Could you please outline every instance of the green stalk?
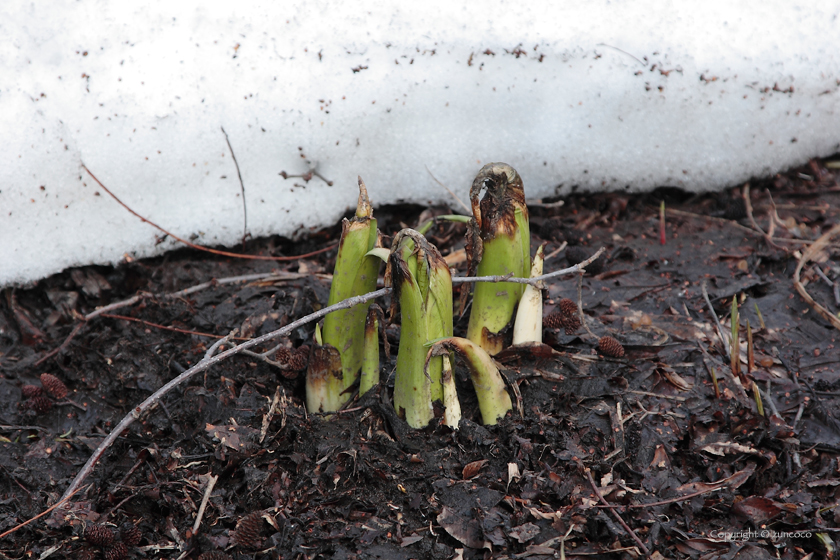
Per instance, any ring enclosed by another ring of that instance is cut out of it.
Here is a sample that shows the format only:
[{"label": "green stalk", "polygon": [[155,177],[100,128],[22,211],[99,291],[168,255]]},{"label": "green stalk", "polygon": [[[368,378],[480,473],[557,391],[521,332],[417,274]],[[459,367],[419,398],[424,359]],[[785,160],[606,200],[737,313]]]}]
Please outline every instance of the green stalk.
[{"label": "green stalk", "polygon": [[[529,222],[522,181],[517,171],[505,163],[492,163],[484,166],[473,181],[470,196],[474,216],[467,233],[467,256],[470,276],[491,276],[512,274],[516,277],[527,277],[530,271],[530,243]],[[521,284],[480,282],[475,285],[467,336],[493,356],[503,348],[503,337],[501,333],[510,323],[524,288]],[[462,292],[461,307],[463,311],[467,290]],[[486,188],[484,199],[479,199],[481,191]]]},{"label": "green stalk", "polygon": [[[307,401],[310,412],[330,412],[340,409],[350,397],[349,389],[359,376],[364,356],[364,336],[365,320],[370,302],[328,314],[324,319],[323,345],[337,351],[340,357],[338,368],[329,351],[316,351],[317,356],[324,358],[316,361],[316,366],[334,368],[327,372],[314,371],[310,365],[313,380],[307,382],[307,388],[313,391],[312,398],[307,394]],[[359,176],[358,182],[360,191],[355,218],[342,221],[342,233],[328,303],[332,305],[348,298],[375,290],[380,261],[374,257],[365,255],[373,249],[378,237],[376,221],[372,216],[372,208],[364,182]],[[326,384],[323,388],[317,384]]]},{"label": "green stalk", "polygon": [[456,337],[451,337],[435,342],[428,354],[428,361],[443,351],[455,351],[465,359],[478,400],[483,423],[487,425],[494,425],[512,409],[512,403],[498,368],[491,356],[478,345],[468,339]]},{"label": "green stalk", "polygon": [[331,412],[339,410],[346,400],[345,396],[334,390],[331,381],[336,375],[341,373],[341,357],[337,349],[332,346],[322,344],[322,335],[320,327],[317,323],[315,329],[315,343],[312,349],[306,376],[306,392],[307,408],[311,413],[320,411]]},{"label": "green stalk", "polygon": [[443,400],[443,388],[441,382],[443,363],[440,357],[435,358],[425,372],[427,352],[425,346],[429,341],[452,335],[452,287],[449,269],[436,247],[415,230],[404,229],[394,237],[385,278],[394,288],[393,306],[398,300],[401,314],[400,341],[396,367],[394,394],[394,406],[397,412],[411,427],[418,428],[425,427],[433,417],[432,401]]},{"label": "green stalk", "polygon": [[752,380],[752,389],[755,402],[756,403],[757,411],[760,416],[765,416],[762,399],[759,388],[756,382]]},{"label": "green stalk", "polygon": [[756,301],[755,303],[754,301],[754,307],[759,320],[759,325],[762,330],[766,330],[766,325],[765,325],[763,317],[759,308]]},{"label": "green stalk", "polygon": [[374,386],[379,383],[380,366],[379,359],[379,339],[378,335],[379,325],[378,313],[381,313],[381,309],[377,306],[373,305],[369,310],[365,324],[364,339],[364,352],[360,378],[359,392],[359,396],[363,395]]},{"label": "green stalk", "polygon": [[713,367],[711,367],[710,373],[714,388],[716,400],[721,398],[721,394],[716,373],[716,369]]}]

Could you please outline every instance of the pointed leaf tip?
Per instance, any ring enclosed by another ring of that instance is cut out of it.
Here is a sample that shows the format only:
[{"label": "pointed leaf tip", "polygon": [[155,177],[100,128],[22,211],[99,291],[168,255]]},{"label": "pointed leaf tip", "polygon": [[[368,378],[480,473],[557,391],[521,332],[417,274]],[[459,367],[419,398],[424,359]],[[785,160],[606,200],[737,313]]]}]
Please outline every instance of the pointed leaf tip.
[{"label": "pointed leaf tip", "polygon": [[356,217],[363,218],[368,218],[372,217],[372,208],[366,187],[366,186],[362,178],[358,175],[359,196],[357,206]]}]

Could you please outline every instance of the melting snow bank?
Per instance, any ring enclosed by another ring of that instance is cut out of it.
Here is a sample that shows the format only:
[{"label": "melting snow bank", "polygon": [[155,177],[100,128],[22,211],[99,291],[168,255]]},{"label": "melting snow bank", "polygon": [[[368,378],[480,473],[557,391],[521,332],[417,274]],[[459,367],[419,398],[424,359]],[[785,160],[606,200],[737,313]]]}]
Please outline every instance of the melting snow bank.
[{"label": "melting snow bank", "polygon": [[[0,285],[27,283],[71,266],[156,255],[177,245],[170,239],[157,244],[159,232],[134,217],[101,190],[81,168],[83,162],[128,206],[178,235],[206,245],[235,245],[242,237],[242,194],[221,126],[227,131],[244,179],[250,235],[294,235],[332,223],[355,204],[357,174],[365,178],[374,204],[408,201],[426,203],[452,200],[430,172],[465,199],[471,180],[483,163],[504,160],[521,172],[528,198],[585,190],[644,190],[668,184],[694,191],[718,189],[840,151],[840,57],[836,49],[839,3],[744,2],[735,4],[612,3],[604,0],[580,6],[491,0],[474,9],[447,0],[408,4],[394,0],[338,4],[307,0],[248,11],[227,2],[152,2],[145,5],[70,0],[44,6],[37,3],[4,5],[0,65],[7,79],[0,87],[0,133],[3,143],[0,191]],[[302,174],[312,167],[335,184],[282,177],[281,173]]]}]

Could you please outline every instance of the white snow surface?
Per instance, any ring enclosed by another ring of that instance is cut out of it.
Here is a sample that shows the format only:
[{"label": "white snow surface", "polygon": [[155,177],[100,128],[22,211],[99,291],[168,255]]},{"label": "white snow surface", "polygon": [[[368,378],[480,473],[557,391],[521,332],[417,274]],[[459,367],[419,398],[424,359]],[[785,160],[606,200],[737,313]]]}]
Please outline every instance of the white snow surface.
[{"label": "white snow surface", "polygon": [[[375,205],[404,201],[456,204],[432,174],[464,200],[473,177],[484,163],[503,160],[520,171],[529,198],[602,190],[642,191],[669,184],[695,192],[720,189],[840,151],[840,1],[648,2],[532,2],[489,0],[481,2],[372,0],[365,2],[287,1],[263,3],[198,0],[130,2],[84,0],[8,1],[0,5],[0,159],[0,286],[27,284],[68,267],[156,255],[180,245],[129,213],[92,181],[82,163],[133,210],[180,236],[205,245],[235,246],[243,236],[243,203],[236,171],[221,128],[227,131],[244,179],[249,234],[295,236],[334,223],[356,205],[356,175],[362,175]],[[333,183],[284,179],[279,173],[301,174],[312,166]]]}]

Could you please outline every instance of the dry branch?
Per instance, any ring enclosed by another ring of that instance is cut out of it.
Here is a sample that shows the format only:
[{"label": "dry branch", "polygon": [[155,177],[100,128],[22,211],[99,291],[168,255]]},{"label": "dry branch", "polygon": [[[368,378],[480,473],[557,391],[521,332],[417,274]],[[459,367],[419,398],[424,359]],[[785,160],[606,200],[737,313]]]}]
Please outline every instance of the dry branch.
[{"label": "dry branch", "polygon": [[816,302],[813,298],[806,290],[800,279],[801,270],[807,262],[814,259],[818,253],[828,246],[832,239],[840,233],[840,224],[837,224],[810,245],[803,253],[798,263],[794,273],[794,286],[798,292],[815,311],[832,324],[836,329],[840,329],[840,319],[823,306]]}]

